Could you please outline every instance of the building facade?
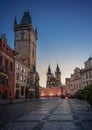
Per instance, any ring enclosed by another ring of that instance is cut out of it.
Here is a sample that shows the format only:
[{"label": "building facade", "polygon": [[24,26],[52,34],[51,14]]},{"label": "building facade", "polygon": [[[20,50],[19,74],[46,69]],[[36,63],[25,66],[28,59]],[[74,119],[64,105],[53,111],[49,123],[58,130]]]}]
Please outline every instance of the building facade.
[{"label": "building facade", "polygon": [[20,62],[16,60],[15,61],[15,73],[16,71],[15,76],[15,88],[14,92],[15,98],[25,98],[25,90],[28,85],[28,75],[30,71],[28,68],[29,67],[27,67],[23,64]]},{"label": "building facade", "polygon": [[59,66],[57,65],[55,72],[55,76],[51,71],[50,65],[49,67],[48,65],[47,77],[46,86],[47,88],[50,87],[48,88],[53,87],[57,87],[61,86],[61,72]]},{"label": "building facade", "polygon": [[48,67],[47,75],[46,88],[41,88],[40,90],[40,94],[41,98],[43,96],[49,97],[54,96],[59,96],[59,98],[62,94],[63,90],[62,89],[61,76],[61,72],[59,66],[57,65],[54,75],[51,71],[50,64]]},{"label": "building facade", "polygon": [[74,93],[80,89],[82,89],[87,86],[87,85],[92,84],[92,58],[91,57],[89,58],[88,59],[85,63],[84,61],[84,67],[85,68],[81,69],[77,67],[74,69],[74,73],[72,74],[71,74],[70,78],[66,78],[66,86],[67,92],[68,92],[73,95]]},{"label": "building facade", "polygon": [[14,63],[14,50],[11,48],[10,47],[7,43],[7,41],[5,35],[2,35],[0,39],[0,99],[13,99],[14,97],[14,66],[15,68]]},{"label": "building facade", "polygon": [[84,63],[84,69],[81,70],[82,84],[82,88],[86,87],[87,85],[92,84],[92,57],[89,57],[87,61],[85,62]]}]

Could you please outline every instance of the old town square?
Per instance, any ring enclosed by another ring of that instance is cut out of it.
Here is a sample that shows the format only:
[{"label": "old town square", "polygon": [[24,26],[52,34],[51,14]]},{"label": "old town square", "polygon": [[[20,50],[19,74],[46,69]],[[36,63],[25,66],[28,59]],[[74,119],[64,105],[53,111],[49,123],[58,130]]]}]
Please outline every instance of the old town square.
[{"label": "old town square", "polygon": [[92,0],[56,0],[52,1],[48,0],[18,0],[20,1],[12,0],[0,0],[0,130],[92,130]]}]

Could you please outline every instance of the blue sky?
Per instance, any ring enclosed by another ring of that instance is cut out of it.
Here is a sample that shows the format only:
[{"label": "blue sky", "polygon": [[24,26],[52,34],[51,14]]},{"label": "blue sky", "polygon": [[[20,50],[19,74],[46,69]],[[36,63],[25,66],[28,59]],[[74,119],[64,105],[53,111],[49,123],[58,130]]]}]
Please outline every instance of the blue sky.
[{"label": "blue sky", "polygon": [[64,83],[66,77],[69,77],[71,73],[73,73],[74,68],[77,67],[83,68],[84,66],[84,62],[88,59],[91,54],[92,56],[92,0],[0,0],[0,34],[5,33],[8,41],[8,43],[13,49],[14,43],[14,37],[13,24],[15,16],[17,17],[17,22],[19,23],[24,12],[25,11],[29,11],[32,17],[33,27],[37,27],[38,32],[37,51],[37,71],[39,72],[40,76],[40,82],[41,86],[45,86],[46,84],[46,74],[48,67],[49,63],[51,66],[52,72],[54,72],[56,68],[57,63],[59,64],[61,71],[62,74],[61,79],[62,83]]}]

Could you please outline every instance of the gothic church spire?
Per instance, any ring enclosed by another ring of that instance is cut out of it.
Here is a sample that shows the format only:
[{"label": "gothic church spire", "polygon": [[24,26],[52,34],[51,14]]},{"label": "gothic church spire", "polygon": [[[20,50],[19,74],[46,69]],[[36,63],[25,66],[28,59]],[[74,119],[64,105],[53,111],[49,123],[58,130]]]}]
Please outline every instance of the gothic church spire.
[{"label": "gothic church spire", "polygon": [[17,20],[15,16],[14,23],[15,26],[17,24]]}]

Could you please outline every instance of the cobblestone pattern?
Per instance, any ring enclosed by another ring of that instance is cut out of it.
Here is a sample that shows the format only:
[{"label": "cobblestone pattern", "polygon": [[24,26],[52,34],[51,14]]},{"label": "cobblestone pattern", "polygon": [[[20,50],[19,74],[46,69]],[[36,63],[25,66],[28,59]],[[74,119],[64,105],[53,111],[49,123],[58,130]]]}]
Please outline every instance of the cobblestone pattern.
[{"label": "cobblestone pattern", "polygon": [[58,99],[49,103],[49,101],[37,110],[35,110],[29,113],[24,115],[16,120],[17,121],[11,122],[5,125],[5,127],[0,130],[92,130],[92,109],[88,110],[86,105],[80,101],[75,99],[67,99],[69,100],[63,99]]}]

